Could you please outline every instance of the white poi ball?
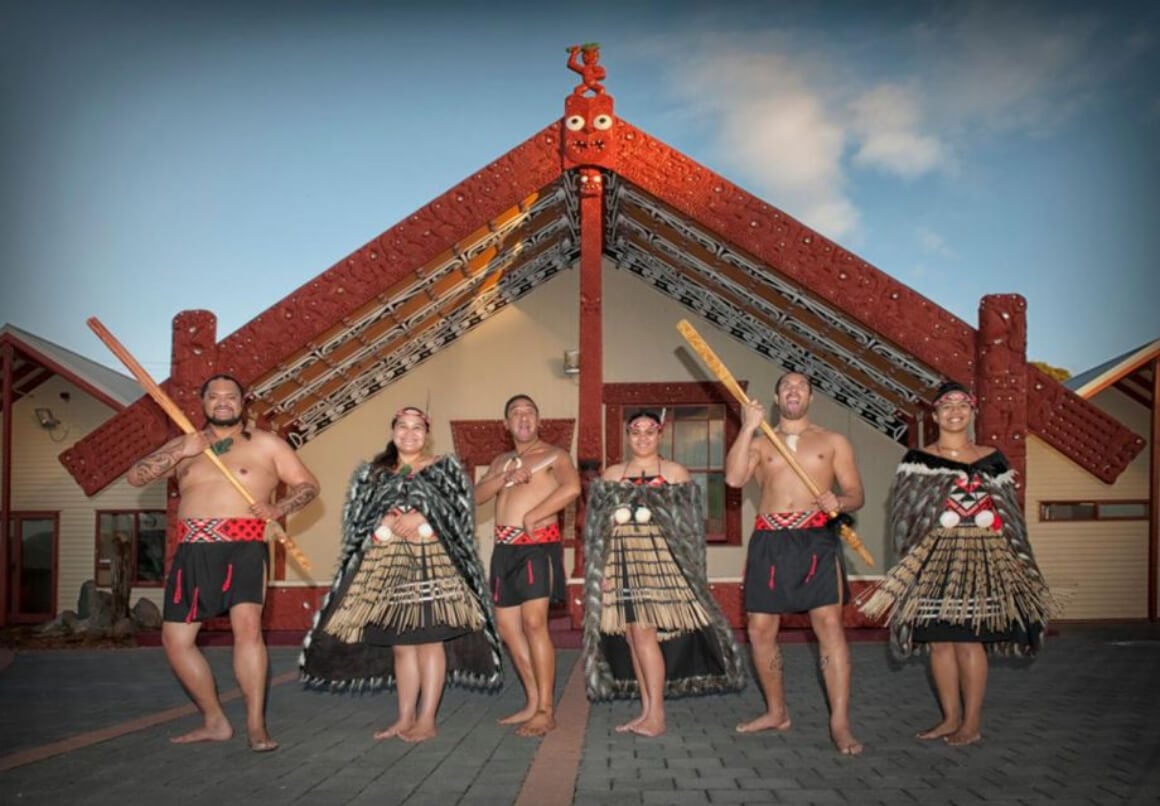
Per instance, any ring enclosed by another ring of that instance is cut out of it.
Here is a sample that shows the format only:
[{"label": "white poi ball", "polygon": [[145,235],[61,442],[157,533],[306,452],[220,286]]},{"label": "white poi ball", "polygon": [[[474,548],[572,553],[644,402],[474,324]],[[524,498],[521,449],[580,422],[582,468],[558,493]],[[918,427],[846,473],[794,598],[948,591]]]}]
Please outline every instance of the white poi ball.
[{"label": "white poi ball", "polygon": [[637,508],[634,514],[634,518],[637,524],[648,524],[651,520],[651,510],[646,507],[642,506]]},{"label": "white poi ball", "polygon": [[942,526],[949,529],[958,526],[961,521],[961,517],[953,511],[948,510],[941,513],[939,517],[939,521]]},{"label": "white poi ball", "polygon": [[993,511],[989,510],[982,510],[975,515],[974,520],[976,526],[980,528],[989,528],[995,523],[995,515]]},{"label": "white poi ball", "polygon": [[613,520],[618,524],[622,525],[627,523],[631,519],[632,515],[630,508],[626,506],[623,506],[616,509],[613,514]]},{"label": "white poi ball", "polygon": [[374,530],[374,538],[376,542],[383,543],[388,542],[393,537],[393,533],[391,529],[385,525],[381,525]]}]

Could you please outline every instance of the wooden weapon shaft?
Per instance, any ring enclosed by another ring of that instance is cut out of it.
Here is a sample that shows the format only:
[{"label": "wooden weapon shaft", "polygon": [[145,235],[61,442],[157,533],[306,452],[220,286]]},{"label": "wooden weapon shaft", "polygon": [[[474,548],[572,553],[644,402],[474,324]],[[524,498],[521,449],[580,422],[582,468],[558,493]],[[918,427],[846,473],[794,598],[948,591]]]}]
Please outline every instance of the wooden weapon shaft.
[{"label": "wooden weapon shaft", "polygon": [[[681,320],[677,325],[677,329],[710,370],[734,397],[744,406],[751,403],[750,399],[727,367],[687,320]],[[768,422],[763,419],[760,425],[764,434],[813,496],[821,496],[821,489],[808,473],[798,462],[796,457],[777,435]],[[843,524],[840,529],[841,535],[862,560],[871,566],[875,565],[872,557],[860,539],[849,526]],[[830,517],[837,517],[838,512],[830,512]]]},{"label": "wooden weapon shaft", "polygon": [[[136,359],[96,317],[91,317],[86,321],[89,327],[130,372],[150,397],[184,433],[189,434],[198,431],[186,415],[153,379]],[[206,448],[203,453],[250,505],[256,504],[256,499],[211,448]],[[287,551],[304,570],[310,571],[310,563],[297,545],[275,522],[272,521],[278,540],[282,542]]]}]

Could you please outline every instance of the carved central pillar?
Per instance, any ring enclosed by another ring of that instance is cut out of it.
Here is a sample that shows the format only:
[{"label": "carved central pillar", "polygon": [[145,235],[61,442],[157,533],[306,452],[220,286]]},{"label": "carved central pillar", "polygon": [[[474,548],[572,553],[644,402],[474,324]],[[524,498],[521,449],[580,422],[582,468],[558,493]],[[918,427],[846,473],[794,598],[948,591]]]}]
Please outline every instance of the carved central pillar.
[{"label": "carved central pillar", "polygon": [[599,475],[603,460],[603,425],[602,272],[604,225],[604,175],[601,169],[615,171],[617,164],[614,100],[605,90],[606,69],[599,64],[599,45],[590,43],[569,48],[568,68],[583,79],[565,99],[565,115],[561,123],[561,166],[566,171],[576,171],[579,202],[580,279],[579,322],[580,374],[577,425],[578,429],[577,462],[582,484],[582,492],[576,508],[573,576],[583,576],[584,558],[582,535],[589,483]]},{"label": "carved central pillar", "polygon": [[[577,459],[583,487],[577,519],[577,538],[582,537],[584,503],[587,499],[587,488],[592,479],[598,477],[603,462],[602,405],[603,373],[602,320],[603,200],[603,175],[598,169],[584,168],[579,171],[580,205],[580,271],[579,338],[581,369],[579,380]],[[573,575],[583,575],[583,540],[577,539],[574,555]]]}]

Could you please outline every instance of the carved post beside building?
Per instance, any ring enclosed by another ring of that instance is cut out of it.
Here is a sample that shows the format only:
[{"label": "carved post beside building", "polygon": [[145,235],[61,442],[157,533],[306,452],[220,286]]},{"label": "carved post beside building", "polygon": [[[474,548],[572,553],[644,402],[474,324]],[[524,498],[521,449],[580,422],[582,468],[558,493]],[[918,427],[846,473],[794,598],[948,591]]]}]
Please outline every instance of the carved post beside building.
[{"label": "carved post beside building", "polygon": [[1017,474],[1016,482],[1020,504],[1024,504],[1028,422],[1026,351],[1026,299],[1018,294],[985,295],[980,302],[975,389],[980,404],[976,424],[976,441],[981,444],[995,446],[1006,455]]},{"label": "carved post beside building", "polygon": [[[174,317],[170,376],[168,394],[196,427],[204,422],[204,410],[198,393],[203,382],[217,370],[216,316],[211,312],[202,310],[182,311]],[[176,528],[178,507],[180,502],[176,481],[171,478],[167,484],[167,506],[166,567],[168,568],[176,548]],[[170,421],[169,428],[172,437],[182,432]]]}]

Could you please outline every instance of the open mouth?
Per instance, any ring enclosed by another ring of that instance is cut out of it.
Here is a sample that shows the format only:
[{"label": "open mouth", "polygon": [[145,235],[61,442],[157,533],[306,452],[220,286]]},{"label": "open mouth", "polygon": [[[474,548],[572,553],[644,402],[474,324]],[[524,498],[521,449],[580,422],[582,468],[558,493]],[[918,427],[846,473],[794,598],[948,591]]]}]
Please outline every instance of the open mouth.
[{"label": "open mouth", "polygon": [[598,138],[587,140],[574,139],[571,143],[571,147],[575,150],[580,151],[584,151],[590,148],[596,151],[602,151],[606,148],[605,140]]}]

